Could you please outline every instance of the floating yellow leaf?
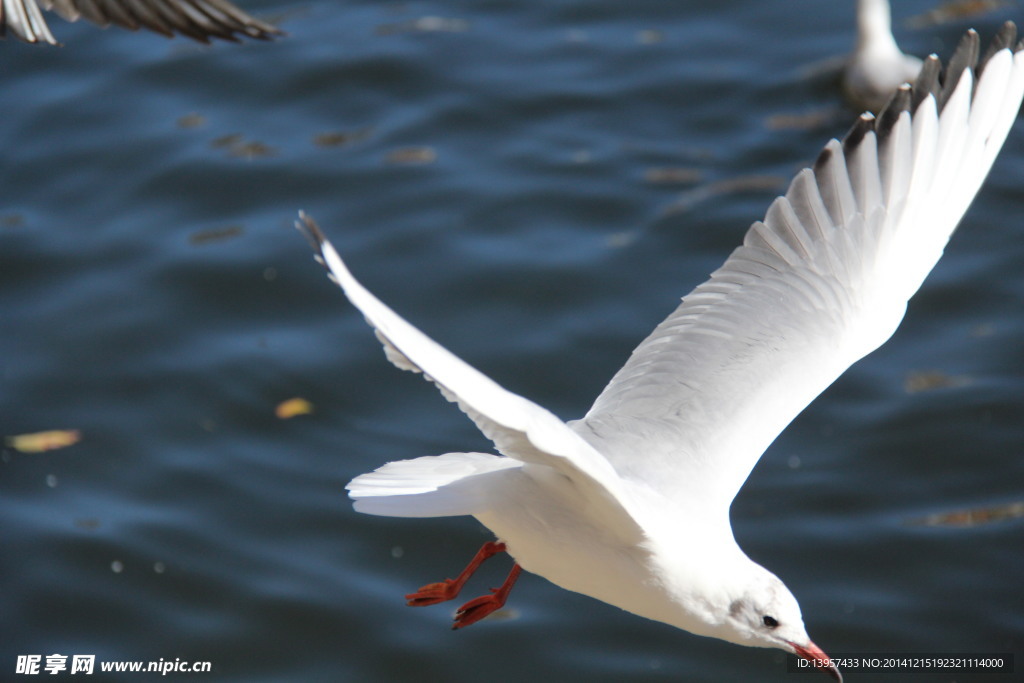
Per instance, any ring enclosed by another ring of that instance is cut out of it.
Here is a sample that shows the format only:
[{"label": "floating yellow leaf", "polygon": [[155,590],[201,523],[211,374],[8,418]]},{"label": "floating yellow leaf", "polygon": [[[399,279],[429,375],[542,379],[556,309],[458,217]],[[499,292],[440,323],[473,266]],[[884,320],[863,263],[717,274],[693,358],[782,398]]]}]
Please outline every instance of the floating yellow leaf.
[{"label": "floating yellow leaf", "polygon": [[299,415],[308,414],[313,411],[313,405],[305,399],[301,398],[293,398],[280,403],[276,408],[275,413],[278,418],[283,419],[287,419],[295,417]]},{"label": "floating yellow leaf", "polygon": [[38,453],[70,446],[78,442],[81,438],[80,430],[50,430],[41,432],[10,436],[5,438],[6,444],[23,453]]}]

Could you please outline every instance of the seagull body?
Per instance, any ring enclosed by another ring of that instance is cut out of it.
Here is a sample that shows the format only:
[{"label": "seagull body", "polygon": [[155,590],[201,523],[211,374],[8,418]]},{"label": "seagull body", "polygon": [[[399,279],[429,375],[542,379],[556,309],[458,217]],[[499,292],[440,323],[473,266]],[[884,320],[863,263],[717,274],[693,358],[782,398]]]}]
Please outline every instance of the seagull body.
[{"label": "seagull body", "polygon": [[845,96],[857,109],[878,112],[883,108],[900,85],[914,81],[924,63],[916,57],[904,54],[899,48],[891,31],[891,12],[888,0],[857,0],[857,19],[858,33],[856,49],[847,62],[842,75],[842,85]]},{"label": "seagull body", "polygon": [[807,659],[840,680],[839,671],[807,635],[797,601],[778,577],[749,559],[734,540],[729,519],[731,501],[766,448],[799,412],[854,362],[888,340],[982,183],[1017,116],[1024,90],[1024,56],[1012,24],[1006,24],[978,66],[978,34],[968,31],[943,74],[937,57],[929,57],[915,86],[903,86],[878,118],[865,113],[842,141],[829,141],[813,168],[799,172],[789,189],[747,233],[742,246],[639,345],[582,419],[566,423],[540,406],[499,386],[401,318],[358,283],[315,223],[303,214],[299,223],[332,277],[375,329],[389,360],[400,368],[423,373],[493,441],[499,454],[453,453],[392,462],[347,484],[356,509],[368,514],[414,517],[473,515],[496,535],[457,578],[430,584],[407,596],[410,605],[428,605],[454,598],[481,561],[506,550],[517,562],[503,586],[462,606],[454,627],[470,625],[503,604],[521,569],[636,614],[698,634],[749,646],[776,647]]},{"label": "seagull body", "polygon": [[237,42],[237,36],[268,40],[282,32],[277,28],[254,18],[226,0],[107,0],[100,2],[93,0],[0,0],[0,38],[9,32],[25,42],[59,44],[50,31],[41,9],[56,11],[65,20],[74,22],[83,17],[104,28],[113,24],[132,30],[143,28],[171,37],[177,33],[207,44],[212,37]]}]

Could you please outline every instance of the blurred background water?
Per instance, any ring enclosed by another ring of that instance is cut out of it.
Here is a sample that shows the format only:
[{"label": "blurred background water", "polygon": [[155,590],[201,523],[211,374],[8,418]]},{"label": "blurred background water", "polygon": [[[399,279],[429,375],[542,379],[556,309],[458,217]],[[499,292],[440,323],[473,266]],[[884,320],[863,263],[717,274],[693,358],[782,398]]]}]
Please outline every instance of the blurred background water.
[{"label": "blurred background water", "polygon": [[[356,515],[342,491],[348,479],[392,459],[489,447],[470,422],[421,380],[390,367],[361,317],[328,281],[291,225],[300,207],[315,216],[365,284],[424,330],[506,386],[569,419],[580,416],[638,341],[726,256],[794,174],[854,120],[819,66],[853,47],[853,2],[599,0],[398,2],[244,0],[241,5],[290,33],[276,43],[200,44],[53,20],[62,49],[0,41],[0,435],[8,437],[0,455],[0,680],[15,680],[17,654],[95,654],[99,660],[210,660],[214,671],[179,678],[232,681],[646,681],[789,680],[784,655],[701,639],[523,576],[502,616],[457,633],[448,630],[453,607],[406,608],[403,594],[459,570],[487,535],[473,519],[399,520]],[[1018,122],[984,189],[893,340],[851,370],[801,415],[761,461],[732,507],[736,536],[748,553],[783,578],[800,600],[810,634],[827,652],[1007,652],[1024,668],[1024,518],[1024,126]],[[935,22],[933,0],[896,1],[895,30],[906,52],[947,56],[968,25],[989,37],[1006,18],[1024,19],[1016,7]],[[21,452],[9,437],[47,430],[79,430],[77,444],[39,453]],[[508,561],[495,559],[467,589],[468,598],[501,580]],[[282,420],[274,408],[295,396],[310,402],[313,413]],[[957,675],[914,680],[1010,680],[1008,676]],[[896,676],[848,672],[848,680],[901,680]]]}]

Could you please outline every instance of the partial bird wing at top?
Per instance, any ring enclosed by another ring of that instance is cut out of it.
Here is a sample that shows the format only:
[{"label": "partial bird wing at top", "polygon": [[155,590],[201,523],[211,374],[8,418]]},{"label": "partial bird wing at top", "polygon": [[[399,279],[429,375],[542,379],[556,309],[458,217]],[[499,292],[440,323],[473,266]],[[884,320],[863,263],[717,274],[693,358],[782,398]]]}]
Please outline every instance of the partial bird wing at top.
[{"label": "partial bird wing at top", "polygon": [[112,24],[132,30],[143,28],[171,37],[178,34],[206,43],[215,38],[237,42],[239,36],[268,40],[283,33],[278,29],[249,15],[227,0],[105,0],[101,2],[94,0],[0,0],[0,37],[9,32],[21,40],[32,43],[43,42],[58,44],[48,27],[39,7],[51,9],[68,21],[76,21],[82,17],[104,28]]},{"label": "partial bird wing at top", "polygon": [[865,113],[842,142],[830,141],[813,168],[799,172],[788,190],[748,232],[741,247],[642,342],[582,419],[569,424],[609,460],[622,477],[649,486],[670,500],[720,512],[729,505],[761,455],[787,424],[854,362],[887,341],[902,319],[908,302],[941,255],[948,240],[986,176],[1019,111],[1024,88],[1024,58],[1013,24],[1006,24],[977,68],[978,36],[972,31],[965,36],[943,75],[937,57],[929,57],[914,87],[904,86],[877,119]]},{"label": "partial bird wing at top", "polygon": [[[556,416],[540,406],[507,390],[460,359],[395,313],[355,280],[333,247],[313,220],[302,213],[295,225],[307,236],[317,253],[317,258],[328,270],[330,276],[343,290],[351,302],[362,312],[384,346],[387,358],[400,369],[423,373],[424,377],[434,383],[448,400],[456,403],[494,444],[502,454],[522,462],[547,465],[564,475],[594,499],[610,501],[607,520],[621,535],[634,537],[640,532],[628,511],[628,495],[622,489],[622,483],[607,460]],[[626,513],[614,515],[614,509]]]},{"label": "partial bird wing at top", "polygon": [[37,0],[0,0],[0,37],[6,37],[7,32],[24,41],[32,43],[45,42],[52,44],[57,44],[44,19]]}]

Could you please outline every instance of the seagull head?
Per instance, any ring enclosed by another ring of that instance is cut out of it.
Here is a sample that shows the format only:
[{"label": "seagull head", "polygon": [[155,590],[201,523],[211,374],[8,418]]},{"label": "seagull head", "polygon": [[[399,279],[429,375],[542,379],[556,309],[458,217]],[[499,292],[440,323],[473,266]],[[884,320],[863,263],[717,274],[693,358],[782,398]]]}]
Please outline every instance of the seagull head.
[{"label": "seagull head", "polygon": [[807,660],[814,667],[820,669],[841,683],[842,677],[838,669],[829,658],[807,635],[798,602],[781,580],[758,565],[751,563],[751,575],[740,583],[730,596],[725,615],[721,622],[719,637],[741,645],[778,648]]}]

